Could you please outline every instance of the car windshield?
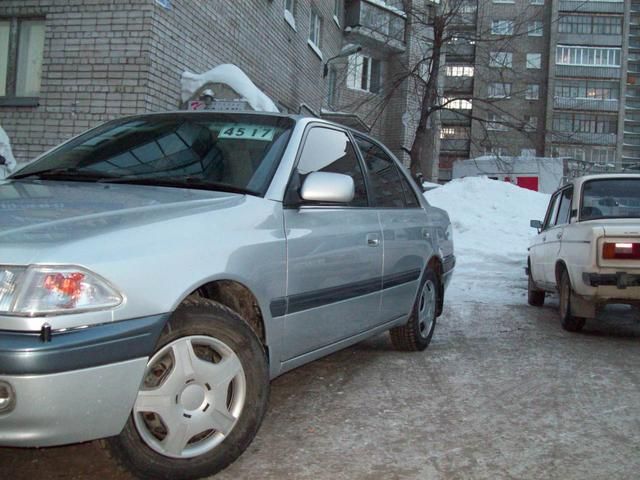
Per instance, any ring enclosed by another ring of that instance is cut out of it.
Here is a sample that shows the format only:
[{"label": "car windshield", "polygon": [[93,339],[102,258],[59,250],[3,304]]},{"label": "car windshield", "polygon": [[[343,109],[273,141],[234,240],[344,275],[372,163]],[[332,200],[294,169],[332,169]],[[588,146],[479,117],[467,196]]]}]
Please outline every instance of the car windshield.
[{"label": "car windshield", "polygon": [[264,195],[286,146],[294,122],[290,118],[262,115],[211,113],[166,114],[132,117],[110,122],[88,132],[52,151],[13,175],[13,179],[30,178],[71,181],[89,181],[111,183],[125,183],[233,191]]},{"label": "car windshield", "polygon": [[624,179],[604,179],[587,181],[583,187],[583,197],[581,213],[581,220],[586,220],[608,218],[636,218],[640,217],[640,179],[622,178]]}]

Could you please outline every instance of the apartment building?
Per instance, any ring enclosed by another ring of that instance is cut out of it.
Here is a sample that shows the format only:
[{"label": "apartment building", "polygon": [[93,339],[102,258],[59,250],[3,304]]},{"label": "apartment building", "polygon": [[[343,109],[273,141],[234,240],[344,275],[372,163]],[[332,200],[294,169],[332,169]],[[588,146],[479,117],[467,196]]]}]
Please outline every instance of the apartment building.
[{"label": "apartment building", "polygon": [[[258,2],[222,0],[1,0],[0,5],[0,122],[11,138],[17,161],[26,161],[66,139],[104,121],[124,115],[186,108],[181,99],[181,76],[184,71],[201,73],[226,62],[237,65],[285,112],[320,116],[371,131],[404,158],[403,148],[412,144],[412,123],[405,115],[415,104],[407,83],[389,94],[388,109],[377,109],[398,69],[412,60],[419,43],[409,31],[403,0],[266,0]],[[360,47],[357,53],[344,55],[344,46]]]},{"label": "apartment building", "polygon": [[[548,156],[572,158],[576,171],[619,170],[632,168],[640,161],[640,115],[636,109],[640,106],[636,79],[640,71],[640,43],[638,20],[640,6],[637,1],[611,0],[482,0],[464,2],[467,6],[458,13],[467,21],[453,22],[462,39],[448,49],[444,99],[453,98],[452,106],[457,108],[443,116],[456,118],[457,122],[443,121],[441,136],[443,140],[440,159],[440,180],[450,179],[451,161],[483,155],[536,157]],[[457,54],[461,47],[469,53],[465,58]],[[461,83],[465,90],[457,88]]]}]

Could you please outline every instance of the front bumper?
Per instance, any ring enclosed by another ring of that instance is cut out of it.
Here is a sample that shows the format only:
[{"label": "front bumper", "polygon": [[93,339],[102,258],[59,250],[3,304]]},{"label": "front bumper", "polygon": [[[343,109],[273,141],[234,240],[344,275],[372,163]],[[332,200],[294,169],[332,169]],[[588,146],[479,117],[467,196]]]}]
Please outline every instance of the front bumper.
[{"label": "front bumper", "polygon": [[0,414],[0,446],[30,447],[51,446],[86,441],[118,434],[124,426],[137,395],[149,356],[153,351],[168,315],[148,317],[53,334],[50,342],[43,342],[37,333],[0,332],[0,381],[9,383],[15,393],[15,407],[7,413]]}]

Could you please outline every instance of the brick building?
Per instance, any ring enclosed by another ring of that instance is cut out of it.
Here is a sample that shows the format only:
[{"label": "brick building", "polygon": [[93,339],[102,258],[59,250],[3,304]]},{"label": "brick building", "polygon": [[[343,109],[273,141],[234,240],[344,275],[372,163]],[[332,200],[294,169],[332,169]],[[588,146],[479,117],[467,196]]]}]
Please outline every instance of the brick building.
[{"label": "brick building", "polygon": [[[320,115],[368,130],[382,139],[402,157],[402,147],[410,147],[413,116],[406,113],[417,107],[408,82],[390,94],[385,89],[419,50],[424,51],[425,35],[411,35],[402,0],[259,0],[244,1],[214,0],[4,0],[0,1],[0,123],[11,137],[17,161],[26,161],[83,130],[121,115],[182,109],[180,78],[184,71],[200,73],[225,62],[237,65],[285,112]],[[346,44],[361,45],[361,52],[348,56],[339,56]],[[383,98],[387,104],[384,110],[378,108]]]}]

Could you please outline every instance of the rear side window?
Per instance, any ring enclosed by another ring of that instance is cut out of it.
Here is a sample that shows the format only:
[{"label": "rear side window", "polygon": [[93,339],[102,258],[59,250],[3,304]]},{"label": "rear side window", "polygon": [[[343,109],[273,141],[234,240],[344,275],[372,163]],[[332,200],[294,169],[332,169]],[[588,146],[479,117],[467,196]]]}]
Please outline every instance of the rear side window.
[{"label": "rear side window", "polygon": [[367,206],[368,202],[364,179],[364,175],[352,144],[347,135],[343,131],[320,127],[314,127],[308,132],[298,166],[297,171],[301,177],[300,184],[309,173],[317,171],[321,172],[338,173],[348,175],[354,180],[355,194],[350,206]]},{"label": "rear side window", "polygon": [[395,163],[380,147],[369,141],[361,137],[356,137],[356,141],[364,159],[369,176],[371,185],[371,196],[376,207],[391,208],[404,208],[407,206],[415,206],[409,204],[406,197],[406,193],[413,195],[413,203],[416,204],[417,200],[410,189],[409,184],[403,185],[403,181],[406,182],[398,170]]}]

